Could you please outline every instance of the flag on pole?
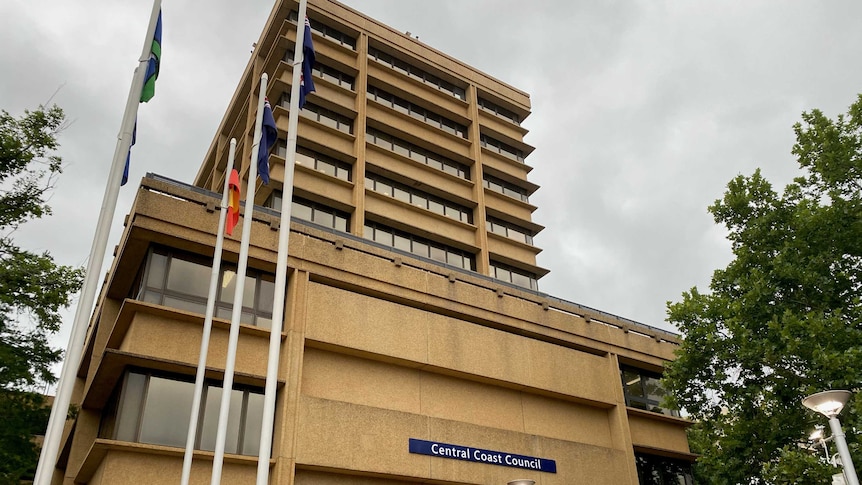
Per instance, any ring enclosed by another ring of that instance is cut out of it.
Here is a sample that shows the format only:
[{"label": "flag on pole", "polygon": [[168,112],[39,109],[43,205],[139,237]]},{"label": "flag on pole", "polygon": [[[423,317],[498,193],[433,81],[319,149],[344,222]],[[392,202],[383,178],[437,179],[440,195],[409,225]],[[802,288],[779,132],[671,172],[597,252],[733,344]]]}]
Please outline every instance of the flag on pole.
[{"label": "flag on pole", "polygon": [[307,95],[315,91],[312,75],[312,68],[314,64],[316,55],[313,46],[310,23],[306,16],[305,21],[303,43],[303,47],[302,74],[300,80],[300,90],[299,109],[303,108],[305,104]]},{"label": "flag on pole", "polygon": [[258,174],[264,184],[268,184],[270,179],[269,174],[269,154],[277,139],[278,133],[269,101],[266,99],[264,103],[262,125],[260,142],[258,154]]},{"label": "flag on pole", "polygon": [[134,126],[132,133],[131,140],[129,148],[129,152],[127,154],[124,170],[121,182],[121,186],[125,185],[128,180],[130,160],[131,147],[135,145],[136,139],[136,120]]},{"label": "flag on pole", "polygon": [[[155,91],[155,82],[158,77],[160,64],[161,50],[162,21],[161,10],[159,10],[157,20],[151,45],[149,57],[144,78],[144,82],[140,98],[140,102],[147,102],[154,97]],[[127,155],[121,185],[122,186],[127,183],[129,174],[131,147],[135,145],[136,137],[136,120],[132,134],[131,143]]]},{"label": "flag on pole", "polygon": [[161,11],[159,11],[157,22],[152,41],[149,59],[147,65],[145,78],[140,100],[147,103],[155,94],[155,82],[159,74],[161,51],[161,45],[162,23]]},{"label": "flag on pole", "polygon": [[226,227],[226,233],[231,236],[233,231],[239,220],[240,214],[240,201],[241,197],[240,190],[240,185],[238,173],[236,169],[232,169],[229,176],[228,195],[228,201]]}]

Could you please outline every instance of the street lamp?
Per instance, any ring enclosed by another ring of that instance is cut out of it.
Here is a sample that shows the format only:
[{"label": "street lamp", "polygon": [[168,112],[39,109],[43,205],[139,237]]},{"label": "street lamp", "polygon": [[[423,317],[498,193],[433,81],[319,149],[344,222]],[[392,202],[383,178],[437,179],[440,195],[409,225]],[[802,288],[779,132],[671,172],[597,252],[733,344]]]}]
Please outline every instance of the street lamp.
[{"label": "street lamp", "polygon": [[535,481],[534,480],[526,479],[518,479],[516,480],[510,481],[506,484],[509,485],[535,485]]},{"label": "street lamp", "polygon": [[851,395],[851,391],[841,390],[830,390],[810,395],[802,400],[802,404],[806,407],[822,414],[828,418],[831,431],[838,450],[844,472],[845,477],[849,485],[859,485],[859,483],[840,422],[837,417],[840,413]]}]

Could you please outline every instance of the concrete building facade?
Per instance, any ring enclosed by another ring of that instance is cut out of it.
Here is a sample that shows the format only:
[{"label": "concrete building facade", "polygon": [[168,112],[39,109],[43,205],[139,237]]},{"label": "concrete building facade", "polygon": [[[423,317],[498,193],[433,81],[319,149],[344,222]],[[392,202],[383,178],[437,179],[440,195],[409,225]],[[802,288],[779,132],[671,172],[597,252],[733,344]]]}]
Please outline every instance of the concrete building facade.
[{"label": "concrete building facade", "polygon": [[[539,187],[528,181],[526,131],[520,124],[531,112],[528,95],[332,0],[309,0],[308,10],[317,58],[314,72],[317,89],[300,115],[291,227],[287,298],[281,348],[270,484],[503,484],[520,477],[542,484],[639,484],[691,483],[685,420],[662,406],[658,377],[679,343],[676,335],[538,292],[538,281],[547,271],[537,265],[533,237],[543,228],[533,221],[529,196]],[[68,423],[54,483],[177,483],[180,477],[218,217],[229,139],[237,138],[241,173],[247,174],[260,73],[270,74],[268,93],[282,140],[286,132],[297,3],[278,0],[192,186],[150,174],[142,181],[92,319],[76,387],[77,418]],[[281,139],[270,158],[272,183],[258,186],[256,205],[252,233],[223,483],[254,483],[272,307],[276,254],[286,150]],[[192,483],[209,483],[240,240],[228,237],[207,368],[207,383],[201,408]]]}]

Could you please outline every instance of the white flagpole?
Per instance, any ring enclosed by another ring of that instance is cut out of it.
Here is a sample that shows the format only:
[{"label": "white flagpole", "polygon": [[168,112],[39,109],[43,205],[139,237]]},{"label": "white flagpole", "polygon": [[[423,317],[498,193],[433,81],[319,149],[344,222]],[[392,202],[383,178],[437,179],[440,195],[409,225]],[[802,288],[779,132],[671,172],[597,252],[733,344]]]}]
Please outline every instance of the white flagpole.
[{"label": "white flagpole", "polygon": [[118,139],[89,256],[85,275],[56,393],[44,439],[33,485],[50,485],[58,457],[60,443],[67,416],[79,364],[81,360],[90,317],[96,295],[112,221],[116,206],[126,159],[128,155],[148,62],[162,0],[154,0],[150,21],[138,66],[134,72]]},{"label": "white flagpole", "polygon": [[230,396],[232,389],[242,307],[248,255],[253,217],[254,200],[257,175],[257,160],[260,146],[264,105],[266,94],[268,76],[265,72],[261,77],[260,87],[250,165],[248,175],[246,202],[243,217],[243,228],[236,280],[228,348],[225,366],[224,376],[213,466],[211,481],[211,485],[219,485],[221,480],[229,410],[230,406]]},{"label": "white flagpole", "polygon": [[192,404],[181,479],[181,485],[188,485],[189,483],[199,416],[200,404],[202,397],[208,349],[215,306],[216,295],[218,287],[222,256],[225,225],[227,214],[228,200],[231,172],[234,166],[236,139],[232,138],[230,142],[223,194],[217,232],[206,311],[196,377],[194,395]]},{"label": "white flagpole", "polygon": [[296,157],[297,132],[298,124],[300,78],[302,71],[304,35],[304,23],[307,5],[306,0],[300,0],[297,20],[296,43],[292,76],[287,145],[287,152],[285,160],[283,188],[276,271],[272,320],[264,401],[260,438],[257,479],[256,485],[268,485],[274,419],[282,328],[284,316],[288,252],[291,221],[292,199],[294,180],[294,161]]}]

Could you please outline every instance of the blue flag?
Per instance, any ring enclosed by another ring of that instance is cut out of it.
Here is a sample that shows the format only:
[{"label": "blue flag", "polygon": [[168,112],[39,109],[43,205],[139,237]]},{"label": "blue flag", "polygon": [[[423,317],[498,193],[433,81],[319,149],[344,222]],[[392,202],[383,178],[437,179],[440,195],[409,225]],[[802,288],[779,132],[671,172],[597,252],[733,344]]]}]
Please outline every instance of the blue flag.
[{"label": "blue flag", "polygon": [[269,101],[265,99],[263,111],[263,117],[258,157],[258,175],[264,184],[268,184],[270,179],[269,174],[269,153],[277,139],[278,133]]},{"label": "blue flag", "polygon": [[155,82],[159,74],[161,51],[162,21],[161,11],[159,11],[158,17],[151,46],[151,50],[146,70],[140,101],[145,102],[149,101],[155,94]]},{"label": "blue flag", "polygon": [[127,159],[125,165],[121,183],[121,186],[125,185],[128,181],[130,160],[131,148],[135,144],[136,140],[136,119],[134,124],[130,146],[127,155]]},{"label": "blue flag", "polygon": [[316,55],[314,50],[310,24],[307,16],[305,19],[303,49],[302,74],[300,80],[300,89],[299,108],[303,109],[308,94],[315,91],[312,75],[312,68],[314,64]]}]

